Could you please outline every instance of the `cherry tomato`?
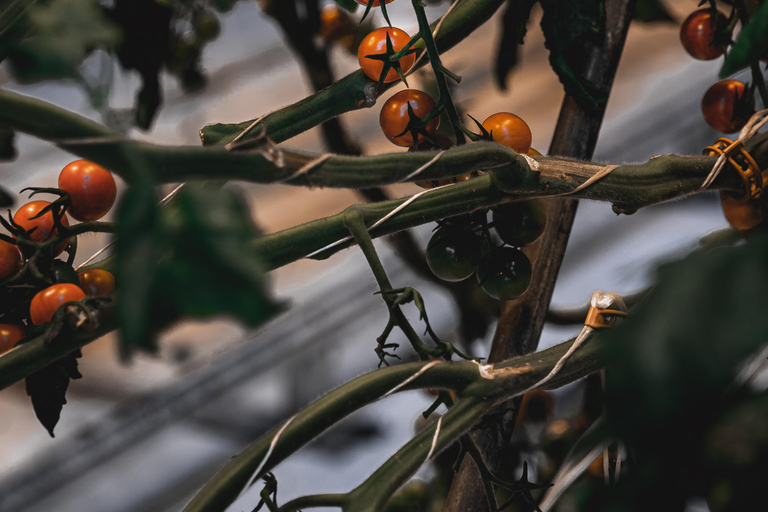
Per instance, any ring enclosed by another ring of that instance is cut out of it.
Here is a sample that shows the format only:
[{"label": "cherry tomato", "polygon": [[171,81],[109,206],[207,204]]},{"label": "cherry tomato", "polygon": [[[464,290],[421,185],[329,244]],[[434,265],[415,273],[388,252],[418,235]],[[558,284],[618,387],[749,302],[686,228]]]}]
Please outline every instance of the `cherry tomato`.
[{"label": "cherry tomato", "polygon": [[723,55],[728,41],[730,37],[726,34],[727,26],[727,18],[722,12],[709,9],[702,9],[694,12],[681,24],[680,37],[683,47],[693,57],[700,60],[713,60]]},{"label": "cherry tomato", "polygon": [[18,247],[13,244],[0,240],[0,279],[6,279],[13,276],[18,273],[22,265],[22,258]]},{"label": "cherry tomato", "polygon": [[5,324],[0,324],[0,353],[4,353],[14,347],[19,341],[25,337],[26,333],[26,329],[23,325]]},{"label": "cherry tomato", "polygon": [[536,422],[543,422],[551,415],[554,409],[554,404],[552,398],[546,391],[540,390],[536,390],[525,394],[522,399],[515,424],[515,428],[524,423],[529,421]]},{"label": "cherry tomato", "polygon": [[64,261],[60,260],[54,260],[51,267],[54,283],[69,283],[77,285],[79,284],[79,280],[78,275],[73,268],[73,267]]},{"label": "cherry tomato", "polygon": [[543,156],[539,151],[531,147],[527,152],[527,155],[531,157],[539,157]]},{"label": "cherry tomato", "polygon": [[427,262],[434,275],[446,281],[453,282],[464,280],[472,275],[475,271],[479,262],[482,238],[463,226],[445,226],[438,229],[429,241],[426,252]]},{"label": "cherry tomato", "polygon": [[[33,217],[51,203],[39,200],[24,204],[13,216],[13,221],[27,231],[36,228],[29,236],[29,239],[36,242],[42,242],[52,237],[55,233],[53,213],[50,211],[40,217],[33,219]],[[54,255],[60,254],[69,242],[66,240],[54,248]],[[61,224],[65,226],[69,225],[66,215],[61,217]]]},{"label": "cherry tomato", "polygon": [[716,130],[725,133],[732,133],[740,130],[746,123],[754,112],[754,99],[749,103],[746,98],[746,87],[743,83],[733,80],[725,80],[716,83],[709,88],[702,99],[702,110],[705,121]]},{"label": "cherry tomato", "polygon": [[336,4],[325,4],[320,10],[320,27],[317,34],[320,38],[326,41],[335,41],[345,36],[353,29],[353,25],[349,15]]},{"label": "cherry tomato", "polygon": [[491,115],[482,124],[483,128],[490,133],[493,141],[506,146],[518,153],[527,153],[530,148],[532,140],[532,135],[529,127],[522,118],[510,113],[502,112]]},{"label": "cherry tomato", "polygon": [[515,299],[523,295],[530,284],[532,272],[532,266],[527,256],[518,249],[508,247],[496,248],[488,261],[481,263],[477,270],[477,278],[483,290],[490,296],[499,300],[510,300]]},{"label": "cherry tomato", "polygon": [[[399,51],[410,41],[411,37],[405,32],[398,28],[386,27],[382,27],[371,32],[362,40],[358,48],[358,58],[361,69],[371,80],[378,82],[383,70],[384,63],[379,60],[368,58],[365,56],[384,54],[387,49],[387,35],[388,35],[394,51]],[[410,54],[402,57],[398,61],[402,71],[405,74],[411,69],[415,61],[415,54]],[[390,68],[384,80],[384,83],[396,81],[399,77],[395,69]]]},{"label": "cherry tomato", "polygon": [[540,237],[546,228],[547,216],[546,209],[542,201],[535,199],[502,204],[492,208],[492,217],[495,231],[504,242],[517,248],[531,243]]},{"label": "cherry tomato", "polygon": [[58,182],[59,188],[67,192],[72,200],[72,204],[68,211],[71,216],[80,221],[94,221],[104,216],[110,209],[114,203],[116,196],[116,187],[114,179],[109,171],[95,163],[85,160],[77,160],[64,167],[59,176]]},{"label": "cherry tomato", "polygon": [[[424,118],[436,105],[435,101],[426,93],[415,89],[408,89],[399,92],[388,99],[382,108],[380,115],[380,125],[386,137],[395,144],[404,147],[410,147],[414,145],[412,134],[408,132],[398,137],[407,127],[410,119],[408,109],[409,104],[414,114],[419,118]],[[425,131],[431,135],[437,130],[440,121],[439,116],[435,116],[426,124]],[[424,139],[423,135],[419,135],[419,147]]]},{"label": "cherry tomato", "polygon": [[112,292],[116,287],[116,283],[115,276],[109,271],[101,269],[90,269],[78,273],[79,283],[80,287],[85,291],[86,295],[100,297]]},{"label": "cherry tomato", "polygon": [[[370,3],[371,3],[372,6],[373,7],[378,7],[380,4],[380,0],[372,0],[374,1],[368,0],[355,0],[358,4],[362,5],[366,5]],[[385,0],[385,4],[388,4],[395,0]]]},{"label": "cherry tomato", "polygon": [[721,202],[724,214],[729,223],[735,228],[741,231],[747,231],[756,227],[762,223],[764,219],[764,214],[760,205],[756,205],[749,203],[738,197],[726,192],[720,192]]},{"label": "cherry tomato", "polygon": [[30,317],[33,324],[38,326],[50,322],[55,312],[62,304],[72,301],[79,301],[85,298],[86,296],[82,289],[75,285],[70,283],[62,283],[53,285],[39,292],[35,295],[30,303]]}]

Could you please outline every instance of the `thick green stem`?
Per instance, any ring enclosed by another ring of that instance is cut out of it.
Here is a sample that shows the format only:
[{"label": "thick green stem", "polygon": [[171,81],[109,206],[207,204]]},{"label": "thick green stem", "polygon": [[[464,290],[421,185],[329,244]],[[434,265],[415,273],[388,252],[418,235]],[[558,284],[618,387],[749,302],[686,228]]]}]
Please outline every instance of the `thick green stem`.
[{"label": "thick green stem", "polygon": [[[439,104],[444,105],[454,130],[458,145],[465,144],[465,139],[464,134],[460,127],[462,123],[449,91],[445,75],[448,70],[442,65],[439,53],[432,34],[432,29],[429,24],[424,9],[424,5],[421,0],[412,0],[412,4],[419,24],[420,33],[424,42],[433,71],[440,95]],[[450,72],[450,76],[458,82],[459,77]]]},{"label": "thick green stem", "polygon": [[297,498],[288,502],[279,508],[279,512],[292,512],[307,508],[330,507],[335,507],[342,508],[346,500],[347,494],[319,494],[317,495],[310,495]]}]

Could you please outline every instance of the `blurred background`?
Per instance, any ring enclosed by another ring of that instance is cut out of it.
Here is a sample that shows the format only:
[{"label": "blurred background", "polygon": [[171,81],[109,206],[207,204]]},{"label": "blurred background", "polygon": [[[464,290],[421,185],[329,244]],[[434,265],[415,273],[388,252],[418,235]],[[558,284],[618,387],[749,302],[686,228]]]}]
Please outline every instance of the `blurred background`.
[{"label": "blurred background", "polygon": [[[0,511],[176,511],[232,456],[269,429],[324,392],[376,366],[375,341],[386,323],[386,310],[362,254],[353,247],[325,261],[300,260],[270,274],[276,296],[290,301],[291,309],[256,333],[226,318],[180,324],[163,335],[159,356],[137,355],[129,365],[119,365],[113,335],[85,347],[79,366],[84,379],[73,381],[54,439],[37,423],[22,382],[0,394]],[[594,159],[612,163],[643,161],[659,153],[697,154],[719,136],[701,120],[700,97],[717,78],[720,63],[691,60],[679,43],[679,22],[698,5],[694,0],[667,3],[677,23],[632,24]],[[202,61],[207,87],[189,95],[172,75],[161,75],[164,103],[150,131],[131,131],[134,137],[162,144],[199,145],[198,131],[209,122],[243,122],[299,100],[313,92],[299,61],[286,45],[280,27],[253,2],[237,2],[232,10],[220,16],[221,34],[203,49]],[[608,205],[582,201],[553,300],[553,309],[582,305],[596,289],[629,294],[648,286],[658,263],[681,256],[696,246],[699,237],[726,224],[716,195],[703,195],[646,209],[631,216],[616,216]],[[507,90],[498,90],[492,73],[502,11],[443,57],[445,65],[464,79],[452,92],[461,110],[481,119],[501,110],[516,113],[531,126],[534,147],[546,154],[563,96],[562,87],[549,65],[536,11]],[[277,468],[280,503],[300,494],[347,491],[359,483],[411,436],[415,419],[433,400],[427,394],[411,392],[394,396],[361,411]],[[250,201],[255,221],[266,234],[337,212],[364,199],[355,191],[238,184]],[[58,173],[73,157],[49,144],[19,133],[17,161],[0,164],[2,184],[15,193],[28,186],[55,186]],[[386,239],[375,241],[394,286],[415,286],[424,296],[431,321],[441,337],[460,343],[457,306],[445,289],[421,277],[393,252]],[[0,86],[55,103],[96,120],[102,119],[78,84],[62,81],[20,86],[4,64],[0,66]],[[137,73],[124,71],[97,51],[84,64],[86,75],[112,76],[108,105],[117,110],[131,108],[140,80]],[[366,155],[397,151],[380,132],[377,107],[344,114],[340,122]],[[330,48],[331,65],[337,79],[358,68],[357,59],[340,44]],[[414,34],[417,27],[408,1],[388,5],[393,25]],[[283,143],[287,147],[324,152],[318,128]],[[540,348],[574,335],[580,328],[546,326]],[[110,241],[92,234],[80,242],[79,262]],[[486,356],[494,325],[468,348],[474,355]],[[259,500],[257,484],[231,510],[251,510]],[[425,224],[412,234],[423,249],[434,226]],[[418,192],[416,185],[404,184],[386,189],[394,197]],[[427,11],[432,22],[446,10],[449,2],[433,4]],[[426,74],[416,73],[411,86],[430,88]],[[566,404],[579,390],[573,387],[557,395]],[[374,25],[384,24],[377,9],[372,10]],[[379,98],[379,105],[402,85]],[[408,356],[407,342],[398,351]]]}]

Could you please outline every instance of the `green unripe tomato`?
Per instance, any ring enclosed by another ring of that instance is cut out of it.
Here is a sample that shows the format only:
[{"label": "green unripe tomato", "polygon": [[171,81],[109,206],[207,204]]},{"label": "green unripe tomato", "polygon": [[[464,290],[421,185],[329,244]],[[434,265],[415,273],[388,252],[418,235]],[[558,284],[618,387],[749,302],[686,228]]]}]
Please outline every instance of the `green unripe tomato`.
[{"label": "green unripe tomato", "polygon": [[498,205],[492,209],[494,228],[501,240],[514,247],[521,247],[537,240],[543,233],[546,227],[547,219],[546,208],[542,201],[535,199]]},{"label": "green unripe tomato", "polygon": [[204,41],[209,41],[217,38],[220,33],[220,23],[216,15],[209,11],[202,10],[195,13],[193,20],[194,27],[198,37]]},{"label": "green unripe tomato", "polygon": [[53,280],[55,284],[66,283],[74,284],[79,286],[79,278],[72,266],[61,260],[54,260],[52,266]]},{"label": "green unripe tomato", "polygon": [[530,284],[532,272],[532,265],[527,256],[518,249],[508,247],[496,248],[489,259],[481,264],[477,270],[477,278],[483,290],[490,296],[499,300],[512,300],[518,298],[524,294]]},{"label": "green unripe tomato", "polygon": [[474,273],[480,258],[481,237],[463,226],[440,227],[429,241],[426,252],[428,265],[434,274],[441,279],[452,282],[460,281],[469,277]]}]

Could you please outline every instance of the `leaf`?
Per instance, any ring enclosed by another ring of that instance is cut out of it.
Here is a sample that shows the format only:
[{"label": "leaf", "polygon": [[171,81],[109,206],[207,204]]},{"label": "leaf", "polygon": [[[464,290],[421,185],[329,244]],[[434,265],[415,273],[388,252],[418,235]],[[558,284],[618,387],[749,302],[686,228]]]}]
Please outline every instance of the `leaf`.
[{"label": "leaf", "polygon": [[264,279],[264,268],[258,256],[252,249],[252,241],[258,234],[243,201],[233,191],[188,185],[178,197],[178,214],[166,232],[173,245],[173,257],[165,261],[159,274],[157,311],[163,311],[166,317],[159,320],[162,324],[181,316],[204,317],[222,313],[232,314],[251,326],[258,325],[282,309],[281,305],[274,302],[266,290]]},{"label": "leaf", "polygon": [[494,71],[498,87],[502,90],[507,90],[506,80],[510,72],[518,63],[519,45],[523,44],[527,29],[527,23],[530,17],[531,10],[538,0],[508,0],[502,20],[502,35],[498,47]]},{"label": "leaf", "polygon": [[633,15],[634,20],[645,23],[662,22],[669,22],[676,23],[675,19],[670,13],[665,4],[662,0],[638,0]]},{"label": "leaf", "polygon": [[23,82],[34,82],[52,78],[71,77],[88,53],[97,47],[112,46],[119,41],[119,29],[105,17],[97,1],[93,0],[54,0],[49,2],[37,2],[25,11],[23,20],[17,18],[13,22],[25,25],[19,34],[20,40],[9,43],[8,56],[17,79]]},{"label": "leaf", "polygon": [[358,4],[354,1],[356,0],[335,0],[336,3],[345,9],[349,11],[354,12],[358,9]]},{"label": "leaf", "polygon": [[[15,132],[12,127],[5,124],[0,123],[0,161],[12,161],[16,159],[18,155],[14,142],[15,142]],[[13,203],[9,203],[2,206],[6,206]],[[0,199],[1,204],[4,199]]]},{"label": "leaf", "polygon": [[726,77],[750,66],[751,62],[757,62],[759,58],[764,57],[768,52],[768,3],[763,2],[755,14],[751,22],[744,26],[740,34],[738,39],[728,54],[720,71],[720,77]]},{"label": "leaf", "polygon": [[579,75],[583,67],[583,60],[587,54],[585,50],[587,43],[599,41],[604,30],[605,20],[604,0],[587,0],[576,2],[553,0],[541,0],[544,11],[541,24],[545,38],[545,45],[549,50],[550,64],[562,83],[567,94],[573,97],[582,108],[592,111],[600,109],[607,101],[607,94],[601,91],[594,85],[580,78]]},{"label": "leaf", "polygon": [[54,437],[54,429],[59,420],[63,405],[67,403],[65,395],[71,379],[79,379],[83,376],[78,371],[77,358],[81,357],[81,351],[77,350],[36,372],[26,378],[26,390],[31,399],[36,416],[52,437]]},{"label": "leaf", "polygon": [[134,348],[140,348],[152,352],[156,351],[156,343],[151,334],[151,305],[158,262],[165,254],[164,240],[159,230],[157,199],[150,184],[133,186],[126,192],[120,205],[118,215],[118,228],[116,247],[116,277],[120,285],[119,299],[117,307],[121,328],[123,357],[128,357]]}]

